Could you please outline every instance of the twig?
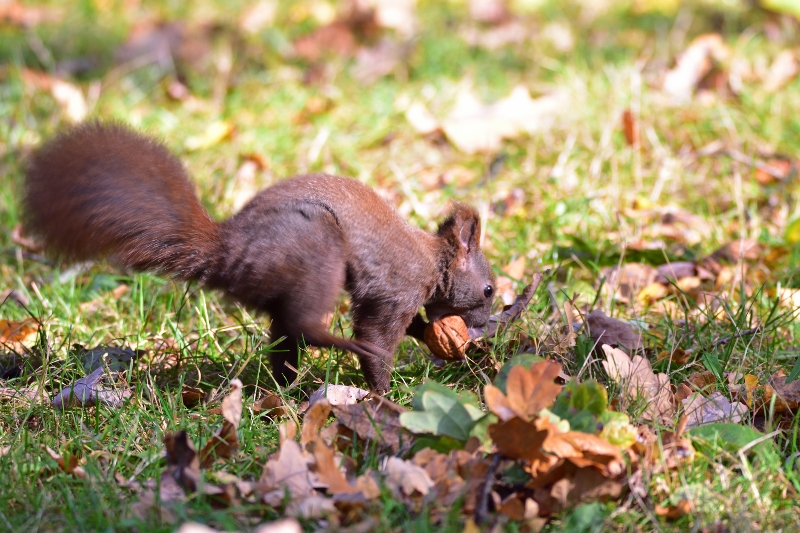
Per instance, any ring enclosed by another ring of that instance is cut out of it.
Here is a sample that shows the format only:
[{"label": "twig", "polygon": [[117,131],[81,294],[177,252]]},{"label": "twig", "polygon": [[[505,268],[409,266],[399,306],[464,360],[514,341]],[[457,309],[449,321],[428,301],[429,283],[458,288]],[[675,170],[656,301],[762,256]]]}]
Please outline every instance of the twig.
[{"label": "twig", "polygon": [[756,168],[779,180],[782,180],[786,178],[786,174],[765,163],[759,161],[735,149],[729,149],[722,153],[727,153],[727,155],[736,161]]},{"label": "twig", "polygon": [[[761,330],[761,326],[757,326],[757,327],[746,330],[741,331],[735,334],[725,337],[719,339],[711,343],[707,348],[708,349],[714,348],[720,345],[725,344],[735,339],[750,335],[758,334]],[[691,354],[695,352],[698,348],[690,348],[684,351],[685,354]]]},{"label": "twig", "polygon": [[485,483],[482,490],[479,503],[475,510],[474,518],[475,524],[483,524],[487,519],[489,514],[488,507],[489,498],[495,477],[496,471],[499,465],[500,459],[500,454],[494,454],[492,462],[487,473]]}]

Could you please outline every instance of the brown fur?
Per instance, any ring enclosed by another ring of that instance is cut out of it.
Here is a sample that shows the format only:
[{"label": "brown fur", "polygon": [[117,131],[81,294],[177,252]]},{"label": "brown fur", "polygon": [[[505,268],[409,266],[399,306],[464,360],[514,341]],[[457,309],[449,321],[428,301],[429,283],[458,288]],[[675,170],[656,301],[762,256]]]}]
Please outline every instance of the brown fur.
[{"label": "brown fur", "polygon": [[[196,280],[223,291],[250,308],[270,314],[273,338],[286,337],[271,355],[275,374],[283,385],[296,377],[287,364],[297,368],[299,343],[323,347],[333,346],[357,353],[369,385],[377,392],[388,391],[394,350],[406,331],[419,337],[420,327],[419,307],[425,306],[429,320],[449,314],[460,314],[471,328],[483,325],[489,317],[494,276],[479,246],[480,222],[475,210],[459,203],[433,236],[408,225],[376,193],[356,180],[319,174],[295,177],[263,190],[237,214],[222,223],[213,222],[198,200],[181,163],[161,144],[120,124],[87,122],[55,137],[34,154],[27,169],[24,203],[27,230],[41,238],[50,250],[68,261],[110,256],[117,262],[135,269],[165,272],[185,280]],[[332,310],[343,288],[351,294],[355,339],[336,338],[323,325],[324,316]]]}]

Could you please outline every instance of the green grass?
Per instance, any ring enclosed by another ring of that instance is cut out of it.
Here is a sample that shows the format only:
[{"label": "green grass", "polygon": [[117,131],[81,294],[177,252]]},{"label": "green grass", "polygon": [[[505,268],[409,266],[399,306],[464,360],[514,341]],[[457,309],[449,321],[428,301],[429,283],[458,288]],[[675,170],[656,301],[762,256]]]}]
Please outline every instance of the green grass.
[{"label": "green grass", "polygon": [[[786,218],[798,215],[796,179],[770,187],[758,186],[750,170],[724,157],[686,158],[684,152],[718,140],[747,154],[765,150],[795,156],[800,138],[800,81],[769,95],[758,81],[745,81],[739,97],[672,107],[658,99],[659,71],[699,33],[718,29],[739,59],[767,67],[779,51],[796,43],[797,21],[785,21],[777,42],[765,36],[770,17],[758,11],[687,4],[681,14],[637,13],[621,4],[589,21],[579,3],[546,2],[540,7],[519,8],[532,34],[554,22],[571,30],[575,48],[561,52],[546,37],[492,51],[469,47],[457,34],[469,21],[462,2],[420,2],[420,34],[404,71],[367,87],[352,77],[352,60],[327,57],[327,82],[304,84],[305,62],[282,55],[287,43],[319,25],[308,14],[312,2],[280,3],[275,25],[251,37],[236,32],[243,2],[145,2],[123,14],[125,1],[76,2],[61,21],[28,29],[0,26],[0,246],[0,289],[19,289],[31,302],[26,310],[9,302],[0,307],[0,318],[19,320],[32,315],[43,323],[40,343],[42,366],[2,385],[20,387],[41,381],[51,395],[83,373],[71,345],[123,344],[147,350],[166,340],[181,353],[179,368],[139,370],[130,375],[136,400],[120,409],[103,408],[57,412],[46,405],[0,404],[0,446],[11,447],[0,459],[0,531],[170,531],[185,520],[198,520],[222,529],[247,529],[278,514],[261,506],[216,510],[206,499],[192,498],[176,507],[173,519],[140,518],[130,508],[136,497],[114,482],[114,474],[143,481],[157,479],[164,467],[163,432],[185,428],[198,444],[214,432],[220,417],[181,405],[182,383],[210,390],[237,376],[244,381],[246,401],[273,387],[267,363],[269,322],[214,293],[152,275],[121,272],[102,262],[66,278],[66,266],[48,264],[25,255],[11,240],[11,230],[20,221],[19,194],[25,155],[68,122],[49,93],[24,82],[24,69],[52,71],[69,61],[90,59],[71,79],[87,94],[100,82],[90,115],[123,120],[159,136],[186,163],[205,206],[219,219],[234,213],[235,173],[248,154],[258,154],[268,163],[254,184],[261,187],[298,172],[331,172],[355,177],[381,189],[412,223],[431,230],[450,198],[474,203],[485,211],[486,254],[498,269],[518,256],[528,258],[528,273],[551,269],[546,281],[559,303],[579,292],[579,305],[595,303],[603,268],[624,261],[664,262],[663,252],[641,253],[625,248],[652,225],[628,211],[635,205],[675,206],[700,216],[709,229],[697,243],[667,243],[671,259],[701,258],[731,240],[749,236],[770,248],[782,245]],[[800,523],[799,419],[766,411],[745,421],[774,437],[780,457],[744,456],[722,450],[698,456],[694,462],[649,480],[647,502],[633,497],[563,512],[546,530],[709,531],[719,522],[730,531],[791,531]],[[768,267],[750,269],[745,297],[735,285],[725,294],[723,317],[711,317],[690,300],[674,297],[680,312],[673,318],[598,299],[607,313],[646,322],[649,355],[675,346],[701,348],[687,368],[655,364],[678,385],[693,371],[704,370],[702,352],[713,354],[724,370],[755,374],[762,382],[780,367],[788,372],[798,355],[798,324],[793,312],[776,306],[769,290],[778,285],[800,287],[796,269],[800,255],[796,248]],[[556,87],[566,91],[575,105],[547,132],[506,142],[495,175],[486,179],[493,156],[469,156],[416,135],[397,103],[409,99],[424,101],[440,116],[451,105],[464,78],[488,101],[502,98],[518,83],[530,87],[534,95]],[[150,16],[158,20],[215,21],[203,61],[119,68],[113,55],[135,23]],[[411,388],[427,378],[478,394],[508,354],[511,333],[488,354],[465,364],[435,368],[422,345],[408,339],[398,351],[391,398],[407,406]],[[303,358],[299,383],[284,393],[298,404],[323,382],[364,385],[353,355],[324,352]],[[241,451],[225,470],[246,478],[258,478],[266,456],[277,448],[277,425],[246,410],[240,428]],[[376,530],[464,530],[458,509],[413,514],[386,496],[373,515]],[[542,288],[519,328],[531,339],[540,339],[561,321]],[[424,168],[447,169],[463,167],[474,179],[429,193],[418,185],[417,173]],[[227,120],[236,128],[233,136],[201,151],[188,151],[186,141],[217,120]],[[60,472],[41,446],[84,457],[89,478],[83,481]],[[638,106],[643,148],[638,156],[626,144],[619,125],[622,110]],[[672,523],[656,516],[652,506],[674,504],[689,493],[697,503],[697,511]],[[204,105],[194,106],[170,99],[165,90],[178,76]],[[226,91],[219,93],[219,59],[227,53],[234,60]],[[704,351],[717,339],[758,325],[763,331]],[[580,346],[561,360],[573,376],[588,353]],[[502,214],[497,205],[518,187],[524,202]],[[307,156],[322,127],[331,132],[315,161]],[[335,317],[334,330],[349,330],[347,313]],[[117,301],[108,293],[120,282],[130,287]],[[595,360],[583,376],[605,379]],[[322,112],[308,113],[309,102],[326,101]],[[374,467],[378,459],[367,450],[361,464]],[[95,312],[83,312],[79,305],[97,299]],[[577,525],[591,514],[590,530]]]}]

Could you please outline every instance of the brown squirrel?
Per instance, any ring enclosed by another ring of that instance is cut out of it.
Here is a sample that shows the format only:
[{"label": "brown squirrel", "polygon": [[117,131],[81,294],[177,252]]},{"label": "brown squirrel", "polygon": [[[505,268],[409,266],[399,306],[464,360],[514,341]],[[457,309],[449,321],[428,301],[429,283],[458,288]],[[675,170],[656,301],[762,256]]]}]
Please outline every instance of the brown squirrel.
[{"label": "brown squirrel", "polygon": [[[433,235],[408,225],[374,191],[356,180],[321,174],[294,177],[263,190],[231,218],[217,224],[200,203],[180,161],[159,142],[120,123],[85,122],[59,134],[35,152],[27,165],[24,193],[25,228],[60,258],[73,261],[108,256],[115,262],[137,270],[162,272],[221,290],[249,308],[270,314],[272,338],[286,337],[271,354],[274,376],[282,386],[295,379],[299,353],[298,343],[349,350],[358,355],[367,381],[374,392],[388,392],[394,351],[405,333],[421,338],[425,323],[418,311],[423,306],[430,321],[452,314],[460,315],[469,327],[482,327],[489,318],[495,279],[480,246],[480,219],[475,210],[458,202]],[[351,296],[354,339],[344,339],[331,334],[323,321],[344,288]]]}]

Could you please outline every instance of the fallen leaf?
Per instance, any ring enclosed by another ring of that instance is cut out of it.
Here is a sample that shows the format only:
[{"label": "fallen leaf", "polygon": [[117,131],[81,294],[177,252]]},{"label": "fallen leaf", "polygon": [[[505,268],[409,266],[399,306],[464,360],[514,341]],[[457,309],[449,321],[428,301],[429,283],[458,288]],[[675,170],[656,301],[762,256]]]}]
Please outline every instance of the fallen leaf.
[{"label": "fallen leaf", "polygon": [[466,348],[470,338],[467,326],[463,319],[457,315],[451,315],[432,322],[427,325],[424,331],[424,341],[433,354],[439,358],[445,360],[453,361],[464,360],[466,356]]},{"label": "fallen leaf", "polygon": [[686,500],[681,500],[674,506],[670,506],[664,507],[660,505],[655,505],[654,510],[655,514],[663,517],[669,520],[676,520],[694,511],[694,505],[690,502]]},{"label": "fallen leaf", "polygon": [[514,139],[524,132],[529,134],[546,131],[565,108],[565,94],[558,92],[532,99],[527,89],[522,86],[516,86],[509,96],[491,105],[483,105],[471,91],[461,92],[452,111],[441,123],[442,129],[449,140],[460,150],[469,154],[481,152],[496,152],[501,148],[503,139]]},{"label": "fallen leaf", "polygon": [[422,468],[409,461],[406,461],[397,457],[389,457],[384,466],[383,471],[385,475],[384,481],[395,493],[402,494],[409,496],[416,492],[424,496],[429,493],[434,484],[427,472]]},{"label": "fallen leaf", "polygon": [[405,116],[410,125],[419,133],[423,135],[428,135],[441,130],[441,126],[439,122],[421,102],[414,102],[405,110]]},{"label": "fallen leaf", "polygon": [[782,50],[775,59],[765,77],[763,87],[766,92],[770,93],[775,92],[781,89],[794,79],[800,71],[800,63],[794,53],[789,50]]},{"label": "fallen leaf", "polygon": [[15,401],[30,405],[41,402],[44,403],[51,402],[47,393],[42,387],[34,388],[23,388],[17,389],[9,387],[0,387],[0,401]]},{"label": "fallen leaf", "polygon": [[655,374],[652,369],[650,362],[644,357],[637,355],[632,358],[622,350],[603,344],[602,348],[606,356],[606,360],[601,362],[610,379],[621,386],[620,395],[620,407],[624,410],[636,405],[644,408],[642,415],[644,419],[665,424],[671,421],[674,415],[673,396],[667,375],[663,373]]},{"label": "fallen leaf", "polygon": [[693,354],[691,351],[688,353],[680,347],[678,347],[671,351],[665,349],[658,354],[658,361],[667,360],[671,361],[674,367],[681,367],[687,364],[691,358]]},{"label": "fallen leaf", "polygon": [[0,3],[0,23],[6,23],[12,25],[29,28],[44,23],[54,23],[58,22],[63,18],[65,10],[62,8],[58,9],[50,6],[34,6],[24,2],[14,1]]},{"label": "fallen leaf", "polygon": [[328,403],[332,406],[354,405],[365,398],[369,395],[369,391],[360,388],[344,385],[338,385],[328,384],[322,386],[309,396],[309,408],[322,399],[327,399]]},{"label": "fallen leaf", "polygon": [[61,454],[58,453],[48,446],[42,446],[49,456],[56,461],[60,469],[67,474],[71,474],[80,479],[86,479],[86,474],[83,468],[79,464],[78,457],[73,454],[69,454],[68,459],[63,458]]},{"label": "fallen leaf", "polygon": [[182,388],[181,396],[182,402],[186,408],[191,408],[197,405],[204,400],[206,396],[205,392],[201,389],[184,384]]},{"label": "fallen leaf", "polygon": [[253,533],[302,533],[302,528],[299,522],[293,518],[288,518],[258,525],[253,531]]},{"label": "fallen leaf", "polygon": [[89,110],[83,93],[79,87],[71,83],[58,79],[53,79],[51,87],[51,94],[61,108],[63,113],[73,122],[80,122],[85,118]]},{"label": "fallen leaf", "polygon": [[396,70],[402,63],[408,51],[407,47],[393,40],[387,39],[383,39],[373,47],[362,47],[356,54],[356,62],[353,72],[354,77],[362,83],[368,85],[372,84],[382,77],[390,74]]},{"label": "fallen leaf", "polygon": [[29,318],[22,321],[15,321],[4,319],[0,320],[0,347],[11,351],[15,353],[22,353],[26,352],[26,348],[32,347],[36,341],[40,325],[34,318]]},{"label": "fallen leaf", "polygon": [[629,353],[634,353],[638,351],[642,348],[642,334],[636,332],[631,324],[609,317],[601,310],[595,310],[585,316],[585,325],[588,329],[589,333],[596,345],[601,345],[605,344],[618,347]]},{"label": "fallen leaf", "polygon": [[679,103],[688,102],[703,79],[710,74],[715,61],[723,61],[728,54],[728,49],[719,33],[701,35],[695,38],[684,52],[679,56],[673,69],[666,73],[662,87],[663,92]]},{"label": "fallen leaf", "polygon": [[[176,482],[179,488],[190,493],[196,491],[200,478],[200,465],[195,448],[185,431],[179,431],[172,433],[165,433],[164,440],[168,468],[162,475],[162,483],[161,492],[163,501],[165,492],[163,480],[169,478]],[[173,496],[183,500],[183,495],[176,492]]]},{"label": "fallen leaf", "polygon": [[201,134],[187,138],[184,144],[187,150],[192,151],[204,150],[216,145],[231,135],[234,130],[233,124],[229,121],[218,120],[210,123]]},{"label": "fallen leaf", "polygon": [[244,10],[239,18],[239,27],[245,33],[253,35],[272,25],[274,21],[278,6],[278,0],[259,0]]},{"label": "fallen leaf", "polygon": [[626,109],[622,115],[622,127],[625,138],[629,146],[638,146],[640,142],[638,122],[630,109]]},{"label": "fallen leaf", "polygon": [[118,386],[113,384],[104,386],[103,382],[112,380],[119,373],[107,372],[104,367],[100,367],[88,375],[75,381],[73,385],[64,389],[58,393],[51,403],[54,408],[61,409],[80,406],[91,407],[99,404],[114,408],[121,407],[131,396],[131,391],[123,381]]},{"label": "fallen leaf", "polygon": [[340,425],[346,428],[359,438],[374,442],[379,445],[396,451],[399,447],[401,434],[403,427],[399,420],[399,415],[407,410],[382,398],[372,402],[364,402],[353,405],[332,406],[332,411]]},{"label": "fallen leaf", "polygon": [[691,428],[706,424],[722,421],[734,423],[740,422],[749,410],[746,405],[738,402],[731,402],[719,392],[714,392],[707,397],[697,393],[682,401],[683,411],[689,419],[686,427]]},{"label": "fallen leaf", "polygon": [[532,36],[529,29],[518,20],[511,19],[503,23],[486,28],[480,27],[476,25],[463,29],[460,34],[464,41],[471,46],[476,47],[480,47],[492,51],[510,45],[523,43]]},{"label": "fallen leaf", "polygon": [[511,15],[504,0],[469,0],[468,4],[470,19],[480,22],[490,24],[499,24],[509,19]]},{"label": "fallen leaf", "polygon": [[542,361],[526,369],[520,365],[516,365],[510,370],[506,384],[506,394],[491,384],[484,388],[487,408],[502,420],[506,421],[516,416],[524,420],[528,420],[538,415],[541,410],[551,405],[564,387],[555,384],[554,380],[561,370],[561,365],[548,361]]},{"label": "fallen leaf", "polygon": [[280,505],[284,498],[284,490],[288,491],[292,499],[301,499],[314,494],[313,480],[309,468],[314,458],[303,454],[299,444],[293,440],[284,440],[281,444],[279,452],[271,457],[265,465],[260,480],[268,489],[263,497],[265,503],[275,506]]},{"label": "fallen leaf", "polygon": [[335,502],[331,499],[317,494],[313,494],[302,498],[292,499],[286,509],[286,514],[293,517],[305,520],[321,520],[333,514],[337,513]]},{"label": "fallen leaf", "polygon": [[230,382],[231,392],[222,400],[222,414],[224,418],[223,424],[216,434],[209,439],[199,454],[200,468],[209,468],[216,458],[230,458],[238,449],[239,444],[237,432],[242,413],[242,381],[235,379]]},{"label": "fallen leaf", "polygon": [[417,0],[365,0],[365,3],[374,9],[375,19],[378,26],[395,30],[401,35],[406,38],[412,37],[417,31],[418,24],[416,16],[416,6]]},{"label": "fallen leaf", "polygon": [[795,162],[789,159],[777,157],[765,160],[766,169],[762,164],[755,167],[755,178],[758,183],[765,186],[779,183],[788,179],[797,174],[797,166]]},{"label": "fallen leaf", "polygon": [[514,301],[516,297],[514,290],[514,283],[522,278],[524,274],[526,264],[526,260],[525,256],[520,256],[504,267],[501,271],[506,275],[497,277],[495,284],[495,295],[501,299],[505,305],[511,305]]},{"label": "fallen leaf", "polygon": [[774,412],[777,413],[787,412],[796,413],[800,407],[800,380],[796,380],[786,383],[786,376],[780,371],[772,375],[767,381],[762,398],[758,403],[758,408],[773,410],[773,397],[774,399]]},{"label": "fallen leaf", "polygon": [[622,303],[631,303],[640,292],[651,284],[656,281],[657,271],[652,267],[648,265],[636,263],[627,263],[621,266],[604,269],[603,274],[606,279],[605,287],[610,291],[610,296]]}]

